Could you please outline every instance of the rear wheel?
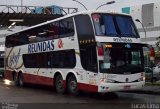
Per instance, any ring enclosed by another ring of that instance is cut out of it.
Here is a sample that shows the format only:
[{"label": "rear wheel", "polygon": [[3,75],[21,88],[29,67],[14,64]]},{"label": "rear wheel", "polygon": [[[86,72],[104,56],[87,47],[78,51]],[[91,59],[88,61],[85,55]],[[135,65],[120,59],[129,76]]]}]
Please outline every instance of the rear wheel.
[{"label": "rear wheel", "polygon": [[61,75],[57,75],[55,79],[55,88],[57,93],[63,94],[65,91],[65,89],[62,76]]},{"label": "rear wheel", "polygon": [[14,73],[13,76],[13,78],[15,86],[19,86],[18,78],[17,73]]},{"label": "rear wheel", "polygon": [[74,75],[71,75],[68,79],[67,84],[68,92],[73,95],[78,95],[78,86],[76,78]]},{"label": "rear wheel", "polygon": [[24,86],[24,82],[23,75],[21,72],[18,77],[18,82],[19,86]]}]

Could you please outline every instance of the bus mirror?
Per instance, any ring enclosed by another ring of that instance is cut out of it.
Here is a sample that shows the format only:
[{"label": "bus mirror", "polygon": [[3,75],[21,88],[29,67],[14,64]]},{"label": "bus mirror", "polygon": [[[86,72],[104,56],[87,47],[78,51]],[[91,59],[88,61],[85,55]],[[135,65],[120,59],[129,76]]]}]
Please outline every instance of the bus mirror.
[{"label": "bus mirror", "polygon": [[153,61],[155,60],[155,52],[153,47],[150,47],[150,60]]},{"label": "bus mirror", "polygon": [[103,56],[104,54],[104,52],[103,47],[98,47],[98,56]]}]

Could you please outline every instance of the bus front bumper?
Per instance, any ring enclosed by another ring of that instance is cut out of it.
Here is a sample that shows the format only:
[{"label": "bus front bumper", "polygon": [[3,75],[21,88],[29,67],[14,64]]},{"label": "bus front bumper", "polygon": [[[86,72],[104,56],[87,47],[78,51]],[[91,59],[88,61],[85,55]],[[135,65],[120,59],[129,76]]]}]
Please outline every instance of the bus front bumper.
[{"label": "bus front bumper", "polygon": [[102,83],[102,84],[98,86],[98,92],[103,93],[109,92],[122,91],[128,91],[139,90],[143,88],[145,84],[145,81],[139,81],[141,82],[127,83]]}]

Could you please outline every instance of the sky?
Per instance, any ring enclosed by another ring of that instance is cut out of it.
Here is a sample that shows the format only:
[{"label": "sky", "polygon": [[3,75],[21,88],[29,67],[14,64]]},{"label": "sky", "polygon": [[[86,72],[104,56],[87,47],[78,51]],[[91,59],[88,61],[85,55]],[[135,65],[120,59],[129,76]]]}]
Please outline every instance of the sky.
[{"label": "sky", "polygon": [[[45,6],[56,5],[64,7],[72,7],[76,8],[75,7],[79,9],[79,11],[83,11],[86,9],[83,6],[76,2],[71,0],[0,0],[0,5],[21,5],[22,2],[23,4],[23,6]],[[156,2],[160,2],[159,0],[115,0],[115,3],[114,4],[106,5],[98,9],[102,9],[118,11],[123,7],[137,5],[151,3]],[[106,2],[113,1],[111,0],[77,0],[82,3],[86,6],[88,10],[93,10],[97,8],[99,6],[106,3]]]},{"label": "sky", "polygon": [[[64,7],[67,7],[78,8],[79,11],[83,11],[86,9],[83,6],[76,2],[71,0],[0,0],[0,5],[21,5],[22,2],[23,6],[47,6],[56,5]],[[121,8],[124,7],[132,6],[136,5],[140,5],[149,3],[153,3],[158,2],[160,3],[160,0],[114,0],[115,2],[114,4],[106,5],[98,9],[101,10],[111,10],[119,12],[121,12]],[[114,1],[112,0],[77,0],[86,6],[88,10],[93,10],[95,9],[101,5],[107,3],[105,2]],[[1,33],[6,33],[6,31],[1,31]],[[0,11],[1,9],[2,8],[4,7],[0,7]],[[1,46],[0,48],[1,50]]]}]

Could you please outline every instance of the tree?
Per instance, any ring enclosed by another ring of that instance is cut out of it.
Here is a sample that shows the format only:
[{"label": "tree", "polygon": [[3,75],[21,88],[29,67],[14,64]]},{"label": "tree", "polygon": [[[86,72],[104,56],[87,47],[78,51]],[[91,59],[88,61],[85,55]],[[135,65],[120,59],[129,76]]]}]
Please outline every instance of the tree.
[{"label": "tree", "polygon": [[159,52],[160,50],[160,36],[156,38],[157,42],[156,40],[156,46],[158,49]]}]

